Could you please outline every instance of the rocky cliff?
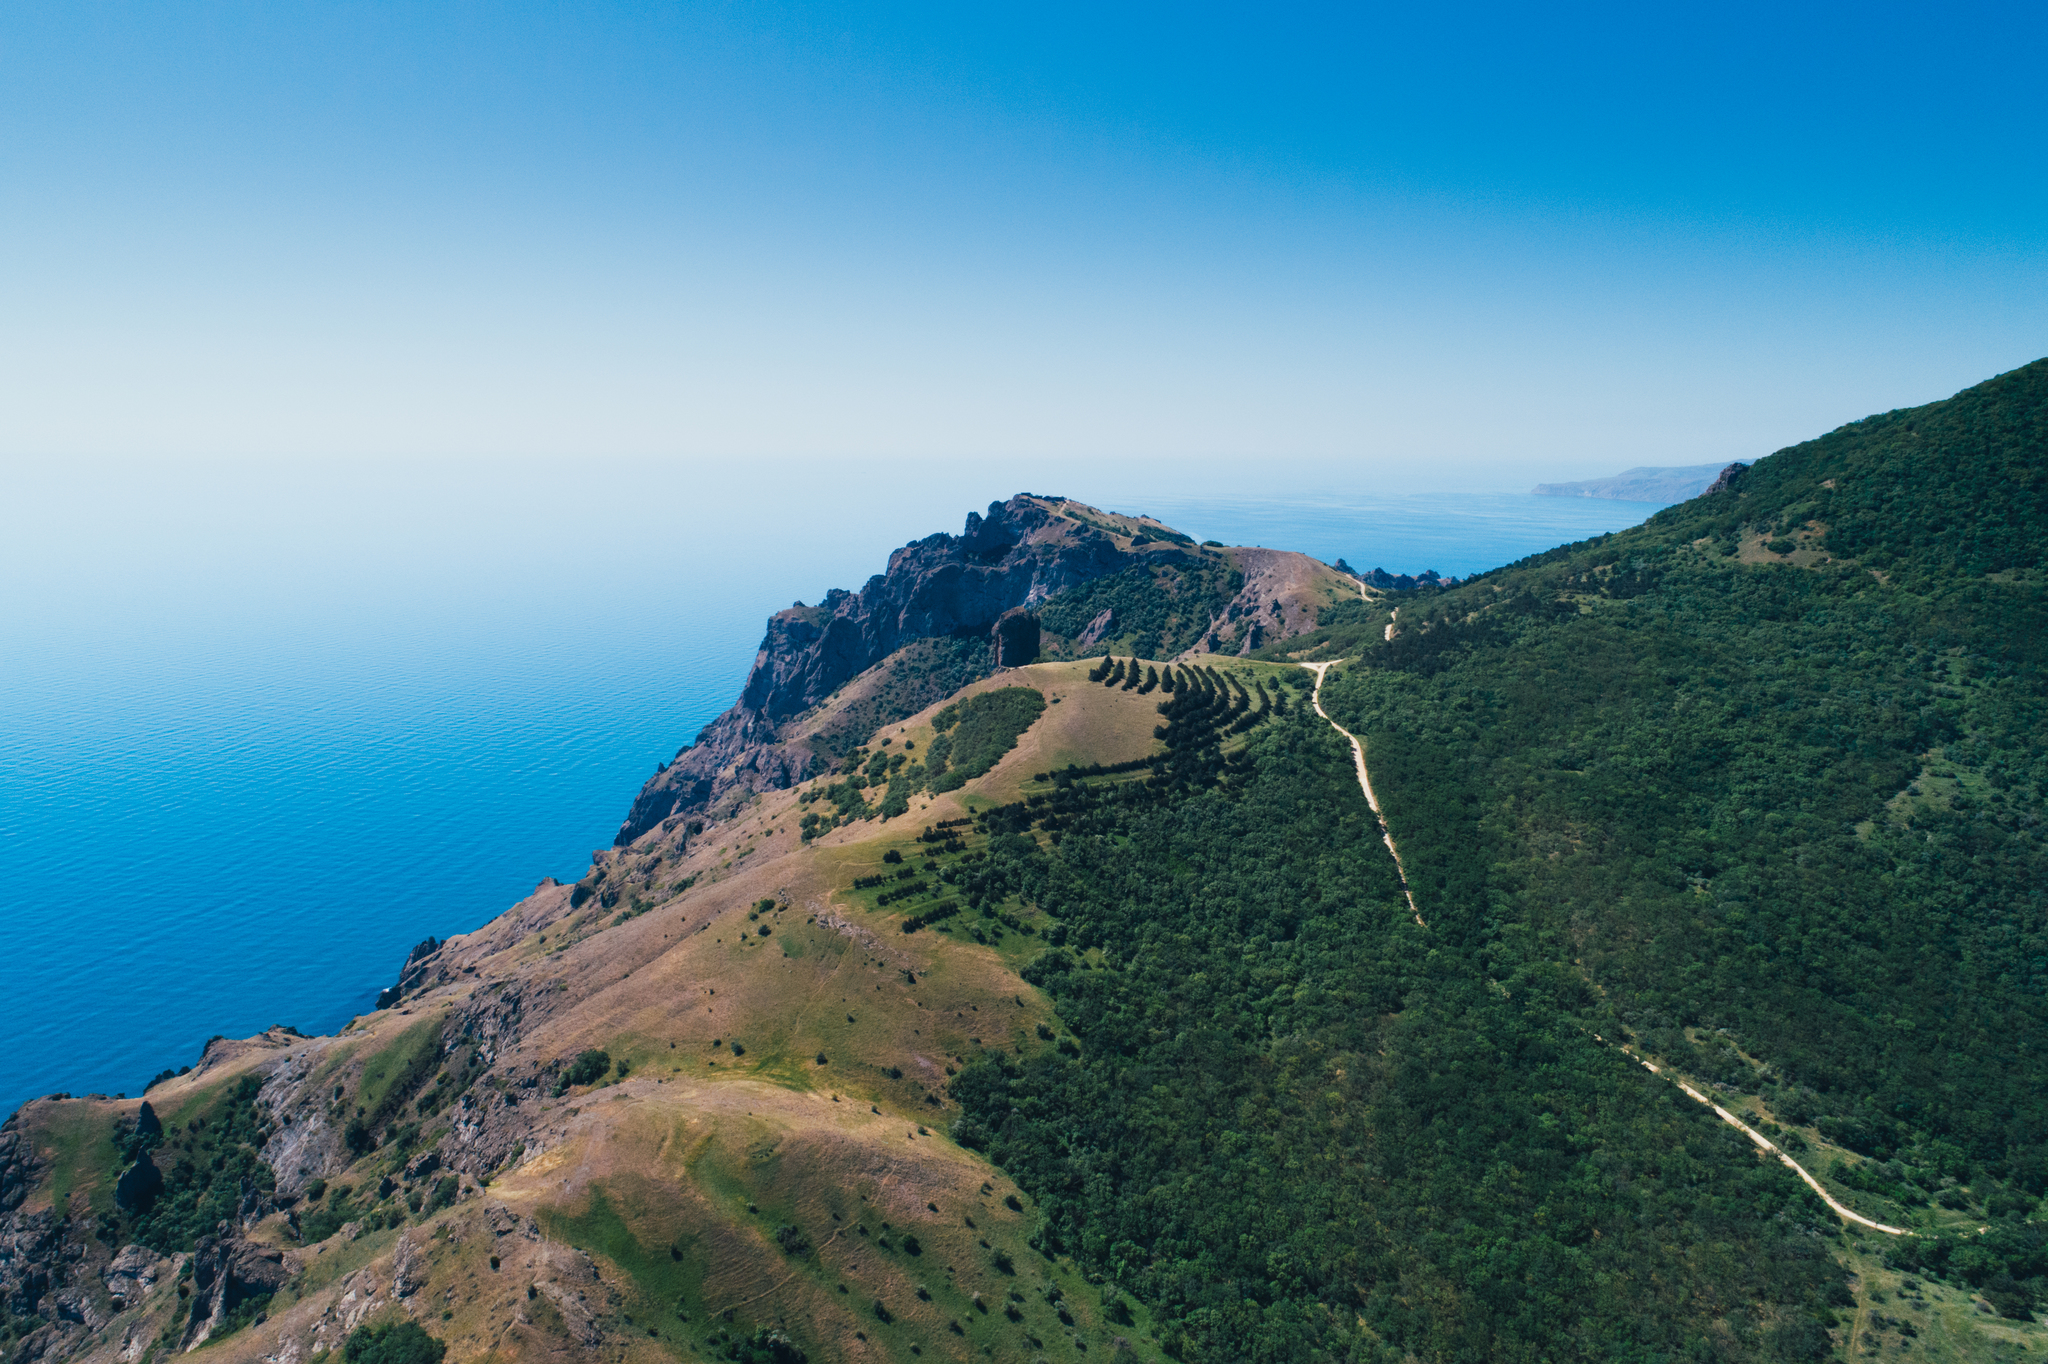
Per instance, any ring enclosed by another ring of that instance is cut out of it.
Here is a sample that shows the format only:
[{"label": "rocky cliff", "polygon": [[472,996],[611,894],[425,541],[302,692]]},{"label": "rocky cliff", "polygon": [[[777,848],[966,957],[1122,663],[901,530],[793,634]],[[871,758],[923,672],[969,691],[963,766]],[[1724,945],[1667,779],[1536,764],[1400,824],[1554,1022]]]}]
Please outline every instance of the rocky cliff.
[{"label": "rocky cliff", "polygon": [[942,637],[983,636],[1006,666],[1035,629],[1018,618],[1057,592],[1164,553],[1175,553],[1186,537],[1156,538],[1164,528],[1140,519],[1111,516],[1058,498],[1020,494],[968,517],[961,535],[935,534],[892,552],[886,569],[856,592],[835,589],[817,606],[796,605],[773,615],[740,699],[640,791],[615,840],[621,847],[663,822],[708,809],[730,794],[786,788],[813,772],[817,757],[807,745],[790,742],[789,725],[851,680],[911,642]]}]

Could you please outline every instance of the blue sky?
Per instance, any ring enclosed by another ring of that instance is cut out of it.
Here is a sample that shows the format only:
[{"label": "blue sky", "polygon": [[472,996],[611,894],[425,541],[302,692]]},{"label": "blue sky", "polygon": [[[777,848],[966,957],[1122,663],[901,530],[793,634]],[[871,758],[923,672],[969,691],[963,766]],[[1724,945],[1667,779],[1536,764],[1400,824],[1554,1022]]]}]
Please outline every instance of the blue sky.
[{"label": "blue sky", "polygon": [[1493,487],[1756,455],[1875,410],[1929,400],[2048,353],[2048,85],[2037,70],[2048,27],[2040,6],[1100,6],[117,4],[8,6],[0,31],[0,457],[645,457],[711,465],[984,461],[993,470],[1171,466],[1229,479],[1331,474],[1404,488]]}]

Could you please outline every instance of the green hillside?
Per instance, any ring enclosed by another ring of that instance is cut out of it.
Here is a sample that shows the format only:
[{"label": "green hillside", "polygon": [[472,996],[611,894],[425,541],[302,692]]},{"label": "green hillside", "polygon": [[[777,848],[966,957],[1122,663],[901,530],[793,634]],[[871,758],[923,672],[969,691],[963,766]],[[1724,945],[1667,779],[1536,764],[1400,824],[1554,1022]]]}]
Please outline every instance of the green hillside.
[{"label": "green hillside", "polygon": [[[1319,634],[1273,646],[1269,658],[1347,656],[1324,692],[1333,717],[1362,738],[1427,929],[1405,917],[1391,863],[1370,833],[1342,741],[1303,708],[1261,729],[1205,783],[1099,789],[1045,846],[1015,847],[1019,887],[1061,918],[1065,943],[1026,973],[1053,996],[1076,1045],[967,1073],[963,1132],[1045,1201],[1045,1239],[1152,1304],[1182,1358],[1809,1358],[1914,1339],[1912,1321],[1880,1310],[1884,1274],[1929,1274],[2017,1320],[2048,1290],[2048,1237],[2035,1215],[2048,1175],[2048,1094],[2040,1080],[2048,1007],[2048,868],[2042,833],[2046,361],[1927,408],[1878,416],[1780,454],[1639,529],[1549,553],[1450,590],[1333,610]],[[1628,1040],[1775,1134],[1843,1200],[1917,1234],[1856,1238],[1782,1167],[1759,1162],[1742,1136],[1601,1039]]]}]

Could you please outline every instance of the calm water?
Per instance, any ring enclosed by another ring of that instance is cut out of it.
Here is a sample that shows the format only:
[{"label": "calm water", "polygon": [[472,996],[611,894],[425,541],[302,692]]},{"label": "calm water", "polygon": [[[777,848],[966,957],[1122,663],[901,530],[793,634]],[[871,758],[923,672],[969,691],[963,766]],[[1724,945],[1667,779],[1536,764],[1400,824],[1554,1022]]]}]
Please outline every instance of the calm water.
[{"label": "calm water", "polygon": [[[550,875],[572,880],[610,839],[640,782],[737,694],[769,611],[880,571],[890,548],[960,520],[1012,481],[955,469],[889,489],[828,473],[783,479],[768,517],[754,470],[707,477],[656,467],[541,465],[291,469],[114,467],[9,476],[10,537],[0,552],[0,915],[10,938],[0,989],[0,1113],[43,1091],[136,1093],[156,1070],[191,1061],[210,1034],[244,1035],[276,1022],[326,1032],[369,1005],[415,941],[476,927]],[[1149,511],[1197,537],[1291,548],[1367,568],[1464,574],[1642,519],[1650,506],[1487,494],[1246,501],[1224,495],[1161,497],[1073,483],[1069,493],[1123,511]]]}]

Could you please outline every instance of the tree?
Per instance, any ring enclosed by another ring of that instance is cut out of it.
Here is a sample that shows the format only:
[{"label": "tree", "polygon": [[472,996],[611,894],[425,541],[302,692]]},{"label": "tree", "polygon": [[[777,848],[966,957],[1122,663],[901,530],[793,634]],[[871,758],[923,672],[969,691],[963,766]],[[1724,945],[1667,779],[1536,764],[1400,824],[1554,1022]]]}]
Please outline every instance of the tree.
[{"label": "tree", "polygon": [[343,1353],[347,1364],[440,1364],[446,1352],[446,1342],[433,1337],[415,1322],[404,1320],[359,1328],[348,1337]]}]

